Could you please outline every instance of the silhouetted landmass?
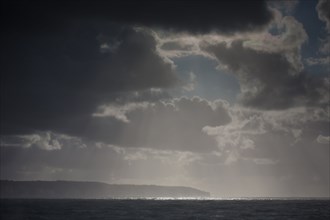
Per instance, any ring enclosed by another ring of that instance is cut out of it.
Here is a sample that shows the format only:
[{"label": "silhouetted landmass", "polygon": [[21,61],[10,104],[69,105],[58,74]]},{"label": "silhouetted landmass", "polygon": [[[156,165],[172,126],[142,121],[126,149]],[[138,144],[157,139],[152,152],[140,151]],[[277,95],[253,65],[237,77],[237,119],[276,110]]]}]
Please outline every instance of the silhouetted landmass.
[{"label": "silhouetted landmass", "polygon": [[56,198],[60,199],[65,198],[90,199],[113,198],[142,197],[172,197],[176,198],[181,197],[209,197],[210,193],[188,187],[145,185],[117,185],[98,182],[89,182],[67,181],[20,181],[0,180],[0,198],[47,198],[52,199]]}]

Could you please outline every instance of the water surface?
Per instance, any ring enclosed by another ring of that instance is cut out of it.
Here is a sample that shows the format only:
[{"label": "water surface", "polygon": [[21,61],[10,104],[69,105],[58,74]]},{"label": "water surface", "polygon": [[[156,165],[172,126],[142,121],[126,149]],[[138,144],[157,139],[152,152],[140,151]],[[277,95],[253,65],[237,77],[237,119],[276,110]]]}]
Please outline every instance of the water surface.
[{"label": "water surface", "polygon": [[17,220],[21,219],[32,220],[62,220],[66,219],[75,220],[96,219],[94,220],[117,219],[223,219],[240,220],[245,219],[250,220],[272,220],[276,219],[281,220],[324,220],[330,219],[330,200],[325,199],[321,200],[314,199],[310,200],[297,199],[293,200],[285,199],[270,199],[266,200],[262,199],[252,200],[241,199],[211,200],[195,200],[191,199],[187,200],[183,199],[179,200],[167,199],[124,199],[102,200],[56,199],[1,199],[0,205],[1,215],[1,220]]}]

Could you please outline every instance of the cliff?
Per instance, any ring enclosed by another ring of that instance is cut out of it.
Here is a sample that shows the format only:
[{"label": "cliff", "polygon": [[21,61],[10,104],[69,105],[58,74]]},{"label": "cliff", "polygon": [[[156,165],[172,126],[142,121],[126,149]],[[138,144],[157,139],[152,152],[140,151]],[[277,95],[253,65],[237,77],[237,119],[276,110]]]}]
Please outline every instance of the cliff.
[{"label": "cliff", "polygon": [[56,199],[66,198],[87,199],[116,198],[139,197],[172,197],[176,198],[181,197],[209,197],[210,193],[189,187],[173,186],[140,185],[117,185],[98,182],[59,181],[20,181],[0,180],[0,198],[47,198],[51,199],[58,198]]}]

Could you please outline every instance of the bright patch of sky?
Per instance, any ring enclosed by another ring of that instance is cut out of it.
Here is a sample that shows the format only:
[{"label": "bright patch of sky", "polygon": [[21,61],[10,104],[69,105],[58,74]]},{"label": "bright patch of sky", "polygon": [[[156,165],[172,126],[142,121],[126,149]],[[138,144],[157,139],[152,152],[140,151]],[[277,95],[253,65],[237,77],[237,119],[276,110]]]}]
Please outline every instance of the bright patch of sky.
[{"label": "bright patch of sky", "polygon": [[235,102],[236,97],[240,90],[239,84],[236,78],[231,74],[227,73],[222,70],[217,69],[218,63],[214,60],[201,56],[195,55],[190,56],[178,58],[173,59],[176,65],[176,69],[180,77],[189,82],[191,73],[195,75],[195,79],[194,88],[190,90],[186,90],[184,89],[179,91],[173,92],[172,96],[181,96],[183,95],[189,97],[195,96],[199,96],[208,100],[224,99],[231,103]]}]

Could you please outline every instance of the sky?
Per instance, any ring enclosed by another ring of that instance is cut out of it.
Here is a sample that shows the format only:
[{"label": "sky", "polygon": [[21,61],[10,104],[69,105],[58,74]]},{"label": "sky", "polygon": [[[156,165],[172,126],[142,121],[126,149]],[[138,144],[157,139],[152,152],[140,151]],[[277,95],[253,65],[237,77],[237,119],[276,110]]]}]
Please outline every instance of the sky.
[{"label": "sky", "polygon": [[1,1],[2,30],[1,39],[1,78],[0,179],[21,180],[63,180],[96,181],[119,184],[147,184],[195,187],[209,192],[216,197],[329,197],[330,192],[330,133],[329,129],[330,111],[330,25],[330,0],[250,1],[242,0],[226,1],[198,0],[160,1],[143,0],[139,1],[61,1],[17,0],[13,1]]}]

